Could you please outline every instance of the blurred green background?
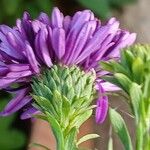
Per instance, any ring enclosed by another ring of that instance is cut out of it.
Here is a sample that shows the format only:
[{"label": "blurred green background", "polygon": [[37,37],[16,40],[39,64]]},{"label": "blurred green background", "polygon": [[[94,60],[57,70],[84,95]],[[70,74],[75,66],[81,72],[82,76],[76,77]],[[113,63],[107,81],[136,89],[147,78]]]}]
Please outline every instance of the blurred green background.
[{"label": "blurred green background", "polygon": [[137,0],[0,0],[0,22],[3,23],[11,25],[15,23],[16,18],[20,18],[22,15],[24,11],[26,11],[30,12],[31,16],[34,18],[42,11],[46,12],[46,13],[50,14],[51,11],[53,6],[57,6],[61,8],[64,12],[64,13],[71,14],[76,10],[88,8],[95,12],[101,19],[106,19],[112,15],[114,11],[122,11],[124,6],[131,3],[135,2]]},{"label": "blurred green background", "polygon": [[[97,16],[103,20],[105,20],[110,17],[116,12],[123,13],[123,9],[125,5],[127,5],[136,1],[137,0],[0,0],[0,24],[15,25],[15,22],[17,18],[21,18],[24,11],[28,11],[31,14],[32,18],[36,18],[41,11],[50,14],[53,7],[56,6],[60,8],[63,12],[65,14],[72,15],[75,11],[85,9],[87,8],[92,10]],[[19,118],[19,114],[15,114],[9,117],[1,117],[0,120],[0,150],[22,150],[26,149],[26,146],[29,138],[28,138],[30,131],[30,121],[21,121]],[[7,93],[2,92],[4,91],[0,91],[0,109],[1,111],[10,98],[10,95]]]}]

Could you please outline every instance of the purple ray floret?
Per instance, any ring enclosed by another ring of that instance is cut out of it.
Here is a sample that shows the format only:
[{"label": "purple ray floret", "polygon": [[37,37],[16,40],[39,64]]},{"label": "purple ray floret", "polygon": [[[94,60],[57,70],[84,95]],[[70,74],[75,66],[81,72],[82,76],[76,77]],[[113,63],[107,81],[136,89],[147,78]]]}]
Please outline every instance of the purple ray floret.
[{"label": "purple ray floret", "polygon": [[[28,93],[32,92],[31,85],[31,78],[38,75],[43,67],[51,68],[55,64],[62,64],[70,66],[72,65],[76,65],[86,71],[94,69],[97,75],[96,84],[97,82],[98,86],[103,88],[103,92],[109,90],[116,90],[116,88],[101,80],[100,77],[101,76],[108,73],[101,70],[99,63],[102,60],[108,60],[114,58],[119,58],[119,53],[120,49],[131,45],[135,41],[136,35],[135,33],[130,34],[128,31],[121,30],[119,27],[119,22],[115,18],[111,18],[106,24],[102,25],[100,21],[96,18],[95,18],[93,13],[89,10],[79,11],[75,13],[73,17],[63,15],[58,8],[54,8],[50,17],[46,13],[41,13],[37,19],[32,20],[29,14],[25,12],[22,19],[18,19],[15,26],[11,28],[5,25],[0,25],[0,88],[8,91],[15,94],[15,97],[11,100],[0,114],[0,115],[5,116],[9,115],[21,109],[25,112],[22,115],[23,120],[24,119],[29,117],[39,111],[32,106],[32,99]],[[100,123],[104,121],[107,113],[108,104],[106,96],[99,97],[97,104],[98,106],[96,112],[96,121]],[[17,83],[18,87],[11,86]]]}]

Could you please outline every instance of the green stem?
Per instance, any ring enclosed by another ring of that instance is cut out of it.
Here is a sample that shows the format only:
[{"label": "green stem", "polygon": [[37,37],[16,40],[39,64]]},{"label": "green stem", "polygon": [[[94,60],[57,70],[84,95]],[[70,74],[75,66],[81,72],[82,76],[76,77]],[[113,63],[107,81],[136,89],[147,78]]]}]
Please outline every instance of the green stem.
[{"label": "green stem", "polygon": [[137,128],[136,133],[136,150],[143,150],[143,129],[142,124],[143,123],[139,122],[136,127]]}]

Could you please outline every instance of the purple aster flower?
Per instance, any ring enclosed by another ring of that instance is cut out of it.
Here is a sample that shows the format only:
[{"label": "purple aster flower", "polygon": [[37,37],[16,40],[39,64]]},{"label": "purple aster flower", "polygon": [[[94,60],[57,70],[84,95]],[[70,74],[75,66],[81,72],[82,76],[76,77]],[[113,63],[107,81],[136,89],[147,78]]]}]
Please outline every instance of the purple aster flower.
[{"label": "purple aster flower", "polygon": [[[58,8],[54,8],[54,9],[50,18],[46,13],[41,13],[37,19],[33,20],[31,19],[29,14],[25,12],[22,20],[18,19],[15,26],[11,28],[5,25],[0,25],[0,88],[12,93],[15,94],[14,98],[11,100],[0,114],[2,116],[6,116],[11,114],[21,109],[25,110],[21,117],[23,119],[31,117],[34,113],[35,114],[40,112],[32,106],[32,99],[29,93],[32,92],[31,83],[31,78],[38,75],[43,67],[51,68],[55,64],[63,64],[68,66],[75,65],[88,72],[89,70],[94,69],[97,75],[96,82],[96,87],[102,87],[97,90],[101,93],[110,90],[115,90],[115,87],[101,80],[99,77],[109,72],[102,71],[99,64],[100,60],[108,60],[114,58],[118,58],[120,49],[130,45],[135,41],[136,36],[133,32],[131,35],[128,31],[121,30],[119,27],[119,22],[115,18],[111,18],[106,24],[102,25],[100,21],[96,18],[95,18],[93,13],[89,10],[79,11],[75,13],[73,17],[65,16],[60,12]],[[97,104],[98,106],[96,112],[96,121],[101,123],[105,118],[107,112],[108,106],[107,97],[100,94]]]}]

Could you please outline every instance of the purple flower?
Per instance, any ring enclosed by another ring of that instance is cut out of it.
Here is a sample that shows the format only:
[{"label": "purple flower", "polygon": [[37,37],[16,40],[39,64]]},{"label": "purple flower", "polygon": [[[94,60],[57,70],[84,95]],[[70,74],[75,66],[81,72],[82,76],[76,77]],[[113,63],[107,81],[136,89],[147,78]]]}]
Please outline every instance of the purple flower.
[{"label": "purple flower", "polygon": [[[32,90],[30,84],[32,77],[38,75],[41,69],[45,66],[49,68],[55,64],[61,63],[69,66],[76,65],[87,71],[93,69],[97,72],[97,77],[96,82],[98,86],[96,87],[102,87],[103,91],[111,90],[115,90],[115,88],[100,79],[100,75],[101,76],[108,73],[101,70],[99,63],[102,60],[108,60],[112,58],[118,58],[120,49],[130,45],[135,41],[136,36],[134,33],[130,34],[130,33],[119,28],[119,22],[114,18],[110,19],[105,25],[102,25],[100,21],[96,18],[95,18],[93,13],[89,10],[80,11],[75,13],[73,17],[65,16],[60,12],[58,8],[54,8],[54,9],[50,18],[46,13],[41,13],[37,19],[33,20],[31,19],[29,14],[25,12],[22,20],[18,19],[15,27],[11,28],[5,25],[0,25],[0,88],[15,94],[15,97],[11,100],[0,114],[0,115],[5,116],[9,115],[23,108],[24,112],[21,117],[21,118],[25,119],[38,112],[32,105],[32,99],[29,94]],[[97,114],[96,118],[97,122],[102,122],[105,118],[108,106],[106,96],[100,96],[97,103],[98,105],[97,110]],[[17,87],[13,85],[17,83]]]}]

